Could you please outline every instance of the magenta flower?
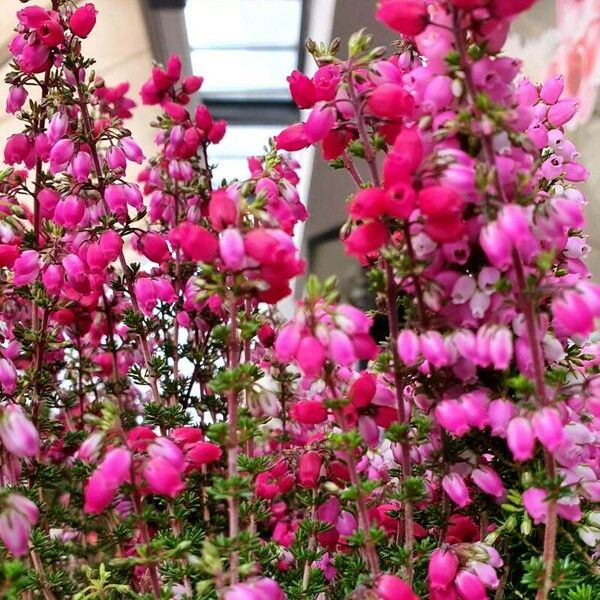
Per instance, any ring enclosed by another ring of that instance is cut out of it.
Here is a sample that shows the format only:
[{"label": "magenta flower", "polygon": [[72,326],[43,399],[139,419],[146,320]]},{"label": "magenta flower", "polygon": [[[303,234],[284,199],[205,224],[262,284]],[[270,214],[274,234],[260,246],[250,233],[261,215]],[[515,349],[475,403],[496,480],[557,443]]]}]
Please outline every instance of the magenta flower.
[{"label": "magenta flower", "polygon": [[10,493],[4,500],[4,506],[2,512],[0,512],[0,537],[8,550],[15,556],[22,556],[27,554],[29,546],[29,537],[31,529],[37,522],[39,517],[39,511],[35,504],[21,495]]}]

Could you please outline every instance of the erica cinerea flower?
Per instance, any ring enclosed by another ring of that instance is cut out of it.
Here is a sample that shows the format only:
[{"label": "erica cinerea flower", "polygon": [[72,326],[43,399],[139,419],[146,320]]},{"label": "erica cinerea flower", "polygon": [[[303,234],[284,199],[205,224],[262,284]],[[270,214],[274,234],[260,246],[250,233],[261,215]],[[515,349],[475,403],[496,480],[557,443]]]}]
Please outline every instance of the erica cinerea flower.
[{"label": "erica cinerea flower", "polygon": [[[33,582],[44,599],[80,594],[101,580],[104,592],[152,598],[212,595],[230,599],[360,597],[478,600],[513,593],[545,600],[565,581],[595,590],[594,554],[600,535],[594,506],[600,499],[597,460],[599,401],[597,344],[590,339],[600,312],[600,291],[586,267],[585,198],[576,187],[589,175],[565,130],[577,117],[578,103],[559,76],[539,85],[521,77],[522,63],[501,53],[511,20],[534,3],[530,0],[380,1],[375,16],[402,37],[390,49],[373,47],[366,31],[352,35],[348,45],[307,43],[317,68],[311,77],[294,70],[288,78],[291,99],[308,113],[286,127],[230,181],[213,177],[213,148],[230,132],[215,107],[197,102],[204,78],[186,73],[178,55],[149,67],[140,102],[155,106],[154,148],[142,148],[126,123],[136,105],[128,83],[107,83],[84,54],[99,15],[94,4],[55,0],[47,6],[22,5],[10,47],[7,110],[18,123],[6,143],[0,185],[0,532],[7,554],[26,557],[27,577],[10,579],[8,594],[22,594],[20,581]],[[371,294],[358,308],[340,297],[334,278],[298,280],[306,266],[294,231],[309,215],[298,190],[300,165],[288,152],[311,146],[356,186],[338,206],[347,215],[339,233],[343,250],[364,268]],[[277,304],[306,282],[293,310],[281,315]]]},{"label": "erica cinerea flower", "polygon": [[30,529],[37,523],[39,516],[39,511],[35,504],[26,498],[18,494],[10,493],[1,499],[2,505],[0,516],[0,538],[11,554],[15,556],[22,556],[28,553]]}]

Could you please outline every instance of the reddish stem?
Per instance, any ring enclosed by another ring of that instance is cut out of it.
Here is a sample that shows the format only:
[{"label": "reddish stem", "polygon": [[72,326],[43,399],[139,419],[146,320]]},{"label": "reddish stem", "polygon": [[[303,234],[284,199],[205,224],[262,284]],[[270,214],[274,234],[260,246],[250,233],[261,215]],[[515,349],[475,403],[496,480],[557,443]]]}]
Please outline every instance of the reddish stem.
[{"label": "reddish stem", "polygon": [[[98,181],[98,186],[104,208],[107,214],[110,214],[110,210],[107,204],[105,197],[106,182],[102,174],[101,164],[99,158],[96,141],[93,134],[91,119],[79,80],[77,86],[79,98],[79,104],[82,114],[84,129],[92,158]],[[149,384],[154,402],[160,404],[161,398],[157,380],[150,365],[151,359],[151,354],[147,338],[147,331],[142,331],[139,336],[140,342],[140,347],[144,361],[145,366],[148,372]],[[119,262],[124,275],[126,285],[133,307],[136,312],[141,313],[139,304],[129,272],[128,265],[122,250],[119,255]]]},{"label": "reddish stem", "polygon": [[[232,389],[228,394],[227,400],[228,412],[228,476],[230,480],[238,475],[237,459],[239,451],[238,429],[238,394]],[[239,364],[240,341],[238,335],[237,309],[234,295],[230,299],[230,330],[228,360],[228,366],[230,370],[236,369]],[[239,532],[239,520],[238,499],[232,494],[228,499],[229,538],[234,545]],[[230,578],[232,585],[238,581],[239,560],[238,551],[232,551],[230,559]]]},{"label": "reddish stem", "polygon": [[[386,304],[393,368],[397,412],[400,423],[410,426],[411,413],[407,415],[404,407],[403,388],[401,377],[401,365],[397,348],[397,342],[399,329],[397,313],[397,304],[398,292],[395,281],[393,266],[389,261],[385,260],[386,280]],[[369,138],[363,118],[361,104],[357,96],[352,79],[352,70],[350,70],[348,85],[349,97],[355,111],[359,135],[363,145],[365,158],[369,166],[374,185],[379,186],[380,182],[375,153]],[[411,585],[414,573],[413,565],[414,559],[414,508],[410,499],[405,499],[403,505],[405,530],[404,537],[407,554],[407,562],[406,575],[408,580]],[[401,484],[411,473],[410,443],[407,437],[401,443]],[[420,280],[413,274],[413,278],[418,304],[419,312],[423,322],[425,319],[425,310]],[[413,273],[415,269],[415,258],[408,222],[405,226],[405,241],[412,266]],[[349,169],[356,181],[356,172]]]},{"label": "reddish stem", "polygon": [[[535,394],[538,406],[544,406],[548,404],[544,378],[545,366],[539,332],[539,326],[534,305],[527,291],[527,284],[521,258],[517,250],[513,249],[512,258],[516,279],[516,294],[525,321],[527,338],[532,355],[532,364],[534,375]],[[550,498],[548,502],[548,509],[544,537],[543,559],[545,567],[543,581],[536,595],[536,600],[546,600],[552,588],[552,574],[555,557],[557,529],[558,525],[556,499]],[[454,34],[464,74],[467,93],[473,108],[477,114],[476,102],[477,90],[473,80],[463,32],[460,26],[460,10],[454,9],[453,16]],[[497,191],[503,204],[508,201],[499,177],[496,159],[492,138],[488,135],[482,135],[482,142],[485,159],[489,168],[493,171]],[[553,481],[556,475],[556,468],[553,456],[544,450],[546,476]]]}]

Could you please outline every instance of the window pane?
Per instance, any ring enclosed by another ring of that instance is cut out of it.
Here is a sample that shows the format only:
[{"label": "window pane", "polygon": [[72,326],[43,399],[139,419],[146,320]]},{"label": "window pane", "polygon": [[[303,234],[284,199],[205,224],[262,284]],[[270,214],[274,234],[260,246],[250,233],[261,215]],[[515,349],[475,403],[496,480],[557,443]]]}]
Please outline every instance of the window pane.
[{"label": "window pane", "polygon": [[205,97],[234,98],[275,98],[288,99],[289,95],[286,78],[297,65],[297,52],[292,50],[194,50],[191,55],[194,74],[203,75],[205,82],[201,91]]},{"label": "window pane", "polygon": [[280,132],[284,125],[270,126],[229,126],[225,137],[218,145],[209,147],[209,163],[217,165],[214,173],[216,182],[220,182],[224,178],[228,180],[235,178],[242,180],[247,179],[250,175],[246,160],[248,156],[262,155],[269,139]]},{"label": "window pane", "polygon": [[276,46],[287,47],[299,45],[301,14],[301,0],[189,0],[185,10],[189,42],[192,48],[200,48],[211,47],[215,48],[232,47],[263,46],[270,47]]}]

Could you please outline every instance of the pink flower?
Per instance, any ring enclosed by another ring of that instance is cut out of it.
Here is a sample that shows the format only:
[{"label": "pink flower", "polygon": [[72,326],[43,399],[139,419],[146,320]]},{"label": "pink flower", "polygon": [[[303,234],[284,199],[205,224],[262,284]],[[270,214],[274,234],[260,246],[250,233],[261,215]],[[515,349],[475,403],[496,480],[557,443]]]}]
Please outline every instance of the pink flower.
[{"label": "pink flower", "polygon": [[89,478],[84,491],[84,511],[87,513],[100,514],[109,506],[121,484],[130,479],[131,473],[131,464],[132,460],[131,453],[125,448],[118,447],[113,449],[108,452],[102,462]]},{"label": "pink flower", "polygon": [[151,278],[147,277],[138,277],[134,284],[134,292],[138,303],[142,312],[148,316],[151,315],[157,303],[158,298],[154,284]]},{"label": "pink flower", "polygon": [[479,240],[482,248],[493,266],[502,271],[506,270],[512,262],[512,258],[511,253],[512,249],[512,245],[509,239],[496,221],[490,223],[481,229]]},{"label": "pink flower", "polygon": [[184,467],[184,455],[177,445],[167,438],[163,437],[159,437],[154,439],[149,445],[147,450],[148,454],[151,458],[163,458],[172,465],[175,469],[180,470]]},{"label": "pink flower", "polygon": [[458,574],[455,582],[456,588],[462,600],[487,600],[488,597],[483,584],[477,575],[471,571],[465,569],[461,569]]},{"label": "pink flower", "polygon": [[85,39],[91,32],[95,25],[97,12],[94,5],[90,3],[88,3],[76,9],[71,16],[69,22],[69,27],[74,35]]},{"label": "pink flower", "polygon": [[513,337],[510,331],[507,327],[495,327],[490,338],[489,352],[494,368],[502,371],[508,368],[513,356]]},{"label": "pink flower", "polygon": [[397,348],[400,359],[408,366],[413,366],[417,361],[420,350],[420,345],[418,335],[412,330],[403,330],[399,332],[397,343]]},{"label": "pink flower", "polygon": [[302,109],[312,108],[316,101],[316,92],[315,87],[310,78],[296,70],[287,78],[292,98],[298,107]]},{"label": "pink flower", "polygon": [[123,246],[123,241],[120,235],[116,232],[112,230],[108,230],[101,235],[99,239],[99,246],[103,253],[107,256],[110,261],[114,261],[118,258]]},{"label": "pink flower", "polygon": [[274,138],[277,149],[289,151],[291,152],[303,149],[309,146],[310,142],[305,132],[305,125],[302,123],[298,123],[288,127],[282,131]]},{"label": "pink flower", "polygon": [[144,468],[144,477],[151,493],[168,496],[175,499],[186,486],[181,479],[182,471],[165,458],[161,456],[150,457]]},{"label": "pink flower", "polygon": [[160,234],[153,232],[145,232],[139,239],[137,249],[147,258],[153,262],[160,264],[170,259],[170,250],[165,240]]},{"label": "pink flower", "polygon": [[470,430],[467,414],[462,404],[456,400],[444,400],[435,408],[435,417],[439,424],[445,429],[458,437],[461,437]]},{"label": "pink flower", "polygon": [[110,505],[119,486],[115,480],[106,476],[96,469],[91,475],[86,484],[84,494],[85,498],[84,509],[85,513],[100,514]]},{"label": "pink flower", "polygon": [[332,329],[329,334],[329,343],[328,347],[330,358],[338,364],[345,366],[350,366],[357,359],[352,341],[349,336],[342,331],[337,329]]},{"label": "pink flower", "polygon": [[61,24],[51,19],[47,19],[36,28],[39,38],[44,45],[50,47],[55,47],[60,45],[64,40],[64,33]]},{"label": "pink flower", "polygon": [[245,251],[243,238],[239,230],[235,228],[229,228],[221,231],[219,238],[219,252],[224,265],[228,270],[237,271],[243,266],[245,259]]},{"label": "pink flower", "polygon": [[555,128],[561,127],[570,121],[575,115],[578,109],[579,105],[578,101],[572,98],[568,98],[559,101],[550,107],[547,114],[548,122]]},{"label": "pink flower", "polygon": [[61,139],[55,143],[50,152],[50,171],[53,175],[59,173],[65,170],[72,158],[75,150],[74,143],[68,139]]},{"label": "pink flower", "polygon": [[218,460],[222,454],[221,448],[215,444],[209,442],[197,441],[190,449],[186,451],[185,457],[193,466],[200,466]]},{"label": "pink flower", "polygon": [[6,105],[6,112],[13,114],[21,109],[27,100],[28,94],[25,88],[21,86],[12,85],[9,90]]},{"label": "pink flower", "polygon": [[68,117],[63,112],[56,112],[51,118],[48,125],[47,134],[49,142],[54,146],[60,139],[62,139],[66,132],[68,127]]},{"label": "pink flower", "polygon": [[563,435],[563,424],[559,413],[556,409],[549,407],[545,407],[540,409],[533,414],[532,422],[533,430],[537,438],[548,451],[553,452],[562,446],[564,440]]},{"label": "pink flower", "polygon": [[210,142],[214,144],[218,144],[224,137],[226,133],[227,126],[227,122],[222,119],[217,121],[216,121],[210,129],[207,134],[207,138]]},{"label": "pink flower", "polygon": [[280,331],[275,342],[275,354],[278,360],[283,363],[290,361],[296,354],[301,338],[301,331],[297,325],[293,324],[288,324],[280,330]]},{"label": "pink flower", "polygon": [[245,583],[239,583],[234,585],[224,592],[224,600],[284,600],[285,596],[275,581],[267,578],[259,578],[261,579],[250,580]]},{"label": "pink flower", "polygon": [[[491,12],[496,16],[503,18],[513,16],[530,8],[537,0],[491,0]],[[470,598],[464,600],[471,600]]]},{"label": "pink flower", "polygon": [[320,474],[322,463],[321,456],[316,452],[311,451],[304,453],[300,459],[298,469],[298,481],[302,487],[312,489],[316,488]]},{"label": "pink flower", "polygon": [[365,223],[357,227],[344,241],[345,250],[347,254],[362,258],[369,254],[378,250],[388,239],[388,232],[387,227],[381,222],[375,221],[373,222]]},{"label": "pink flower", "polygon": [[447,495],[460,507],[462,508],[471,503],[471,500],[468,489],[462,477],[456,473],[451,473],[444,476],[442,480],[442,486]]},{"label": "pink flower", "polygon": [[486,493],[499,498],[503,496],[505,492],[504,486],[498,474],[490,467],[485,465],[481,465],[471,473],[471,478],[476,485],[483,491]]},{"label": "pink flower", "polygon": [[338,517],[335,522],[335,527],[340,535],[349,536],[353,534],[358,528],[358,523],[355,517],[350,512],[346,511],[341,511]]},{"label": "pink flower", "polygon": [[182,88],[185,94],[192,94],[196,92],[201,88],[204,81],[204,77],[192,75],[190,76],[186,76],[182,81]]},{"label": "pink flower", "polygon": [[557,103],[564,89],[564,79],[562,75],[558,75],[550,78],[542,86],[540,92],[540,97],[542,101],[549,105],[553,105]]},{"label": "pink flower", "polygon": [[459,562],[457,556],[451,550],[437,549],[431,555],[428,567],[428,578],[430,590],[445,590],[453,584],[458,570]]},{"label": "pink flower", "polygon": [[42,282],[48,293],[52,295],[59,295],[64,283],[64,269],[59,265],[49,265],[44,271],[42,275]]},{"label": "pink flower", "polygon": [[320,400],[301,400],[293,404],[290,413],[292,418],[303,424],[316,424],[324,422],[327,418],[327,410]]},{"label": "pink flower", "polygon": [[594,319],[593,315],[581,294],[575,291],[568,290],[552,301],[551,309],[554,319],[565,334],[570,335],[578,334],[583,335],[589,335],[594,329]]},{"label": "pink flower", "polygon": [[372,113],[378,117],[393,120],[397,120],[403,117],[407,117],[411,115],[414,108],[414,99],[405,89],[403,85],[386,83],[375,88],[371,93],[368,100],[368,107]]},{"label": "pink flower", "polygon": [[7,164],[12,165],[24,162],[28,168],[31,168],[35,162],[34,148],[30,139],[25,134],[21,133],[22,134],[15,134],[9,137],[4,149],[4,159]]},{"label": "pink flower", "polygon": [[145,157],[141,148],[133,139],[132,137],[128,136],[120,139],[120,146],[126,157],[131,161],[136,163],[141,164],[145,158]]},{"label": "pink flower", "polygon": [[210,263],[216,258],[218,252],[219,244],[216,236],[201,226],[190,223],[186,223],[178,227],[177,235],[179,243],[184,252],[191,260]]},{"label": "pink flower", "polygon": [[424,30],[429,20],[426,3],[422,0],[381,0],[376,14],[377,19],[396,31],[404,35],[412,36],[417,35]]},{"label": "pink flower", "polygon": [[29,543],[29,537],[32,526],[37,523],[39,516],[39,512],[35,504],[26,498],[20,495],[11,493],[4,500],[4,509],[0,515],[0,537],[5,545],[9,552],[15,556],[22,556],[28,553]]},{"label": "pink flower", "polygon": [[504,399],[496,399],[491,402],[489,408],[489,418],[492,429],[492,434],[495,436],[505,436],[509,422],[515,416],[516,410],[514,405],[511,401]]},{"label": "pink flower", "polygon": [[326,359],[325,349],[318,339],[312,336],[306,335],[300,340],[296,354],[296,359],[300,368],[306,376],[316,377],[320,375],[322,369]]},{"label": "pink flower", "polygon": [[29,6],[18,11],[17,12],[17,17],[20,23],[26,27],[35,29],[48,19],[49,15],[48,11],[39,6]]},{"label": "pink flower", "polygon": [[417,596],[408,584],[398,577],[391,575],[381,575],[377,580],[375,590],[378,598],[382,600],[419,600]]},{"label": "pink flower", "polygon": [[331,101],[335,98],[338,86],[341,80],[340,68],[336,65],[331,64],[320,67],[313,76],[312,81],[315,88],[316,100],[325,101]]},{"label": "pink flower", "polygon": [[11,360],[4,358],[0,358],[0,387],[5,395],[12,395],[16,391],[17,373],[15,367]]},{"label": "pink flower", "polygon": [[111,146],[106,153],[106,160],[107,164],[111,170],[125,170],[127,166],[127,162],[125,154],[121,148],[117,146]]},{"label": "pink flower", "polygon": [[336,113],[333,107],[322,104],[317,104],[312,110],[303,128],[304,134],[310,143],[314,144],[323,140],[336,123]]},{"label": "pink flower", "polygon": [[469,566],[475,573],[483,585],[487,588],[492,589],[497,589],[499,582],[495,569],[489,564],[478,561],[471,561]]},{"label": "pink flower", "polygon": [[108,451],[98,468],[102,473],[118,482],[119,485],[130,479],[131,459],[132,461],[131,453],[126,448],[118,447]]},{"label": "pink flower", "polygon": [[64,226],[68,229],[72,229],[81,223],[84,217],[86,209],[85,202],[79,197],[72,194],[57,203],[54,213],[54,220],[55,222]]},{"label": "pink flower", "polygon": [[436,368],[442,367],[448,364],[448,353],[442,336],[438,331],[432,330],[422,333],[420,336],[420,346],[422,354],[427,361]]},{"label": "pink flower", "polygon": [[226,190],[220,189],[212,192],[208,207],[209,215],[209,219],[214,229],[220,231],[230,226],[236,225],[238,218],[238,213],[235,201],[231,197]]},{"label": "pink flower", "polygon": [[[35,427],[18,406],[13,405],[7,407],[2,413],[0,417],[0,438],[6,450],[19,458],[30,457],[38,456],[40,450],[39,433]],[[3,365],[9,362],[5,359],[0,359]]]},{"label": "pink flower", "polygon": [[506,432],[508,445],[515,460],[521,462],[532,459],[535,442],[533,430],[528,419],[521,417],[514,417],[508,424]]},{"label": "pink flower", "polygon": [[534,521],[534,524],[545,523],[548,507],[546,499],[547,493],[544,489],[538,488],[530,488],[524,492],[523,491],[522,498],[523,504],[525,508]]},{"label": "pink flower", "polygon": [[18,287],[27,285],[33,282],[38,276],[40,267],[39,264],[39,255],[37,251],[33,250],[26,250],[15,260],[13,268],[14,273],[13,280],[14,285]]}]

